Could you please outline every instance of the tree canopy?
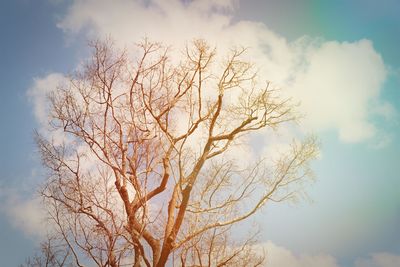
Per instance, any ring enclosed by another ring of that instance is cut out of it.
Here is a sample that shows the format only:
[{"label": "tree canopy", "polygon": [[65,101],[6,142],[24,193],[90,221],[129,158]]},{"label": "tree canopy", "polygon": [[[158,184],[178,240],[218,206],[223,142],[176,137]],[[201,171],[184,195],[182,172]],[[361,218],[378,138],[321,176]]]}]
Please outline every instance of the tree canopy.
[{"label": "tree canopy", "polygon": [[143,40],[133,52],[117,50],[110,42],[92,42],[93,55],[82,68],[69,76],[69,81],[49,94],[49,119],[50,132],[37,134],[37,141],[48,176],[41,191],[51,220],[55,225],[54,236],[65,249],[74,265],[83,266],[88,263],[100,266],[163,266],[167,265],[190,266],[260,266],[263,256],[254,252],[253,238],[234,238],[232,231],[236,224],[249,218],[270,201],[280,202],[295,197],[301,185],[311,174],[309,162],[317,156],[317,146],[313,137],[293,142],[289,150],[269,162],[262,160],[251,160],[246,155],[236,154],[231,150],[247,140],[248,135],[261,129],[274,130],[297,119],[296,113],[289,99],[282,98],[279,91],[269,83],[260,83],[255,66],[243,59],[246,48],[232,49],[229,54],[222,57],[203,40],[196,40],[179,54],[160,44]]}]

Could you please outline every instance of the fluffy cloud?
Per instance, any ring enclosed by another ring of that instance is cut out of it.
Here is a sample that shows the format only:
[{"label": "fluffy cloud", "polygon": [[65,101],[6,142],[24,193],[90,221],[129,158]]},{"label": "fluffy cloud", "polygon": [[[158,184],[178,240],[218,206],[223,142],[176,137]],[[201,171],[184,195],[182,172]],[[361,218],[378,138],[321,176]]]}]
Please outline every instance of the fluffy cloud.
[{"label": "fluffy cloud", "polygon": [[28,90],[27,95],[32,103],[33,104],[34,114],[37,121],[43,126],[47,124],[48,120],[48,94],[55,90],[62,84],[66,82],[65,76],[59,73],[52,73],[42,78],[36,78],[32,86]]},{"label": "fluffy cloud", "polygon": [[384,63],[369,40],[361,40],[353,43],[331,41],[327,42],[305,37],[291,43],[260,22],[243,21],[233,22],[235,1],[226,0],[222,1],[213,0],[203,1],[162,1],[158,0],[146,1],[119,0],[115,1],[97,0],[74,0],[58,26],[72,38],[77,34],[84,34],[90,38],[102,38],[109,36],[123,46],[137,42],[146,37],[172,45],[178,48],[194,38],[203,38],[216,45],[219,51],[225,51],[232,45],[250,46],[249,59],[261,67],[260,76],[272,81],[285,89],[290,97],[302,103],[300,112],[306,116],[305,124],[308,130],[317,131],[336,130],[341,140],[347,142],[358,142],[367,140],[379,134],[372,120],[374,116],[387,118],[388,111],[394,113],[391,105],[380,100],[380,94],[387,72]]},{"label": "fluffy cloud", "polygon": [[[368,139],[376,133],[375,126],[368,120],[374,112],[372,108],[378,104],[379,94],[386,76],[385,66],[379,54],[375,52],[371,42],[366,39],[352,43],[325,42],[311,52],[307,59],[305,71],[299,73],[292,85],[293,92],[300,101],[308,119],[307,121],[313,128],[320,129],[337,128],[341,139],[349,142]],[[386,102],[386,107],[382,112],[390,108]]]},{"label": "fluffy cloud", "polygon": [[46,222],[46,214],[41,203],[41,200],[37,197],[22,197],[23,192],[18,191],[10,189],[5,189],[4,187],[0,187],[0,213],[4,213],[10,222],[16,229],[20,229],[26,236],[40,239],[46,236],[49,226]]},{"label": "fluffy cloud", "polygon": [[318,254],[314,255],[304,254],[296,255],[289,250],[283,247],[278,246],[271,242],[267,242],[259,246],[259,249],[263,248],[266,253],[266,258],[265,265],[271,267],[283,267],[281,266],[290,267],[322,267],[320,266],[329,267],[338,267],[340,266],[336,263],[336,259],[330,255],[326,254]]}]

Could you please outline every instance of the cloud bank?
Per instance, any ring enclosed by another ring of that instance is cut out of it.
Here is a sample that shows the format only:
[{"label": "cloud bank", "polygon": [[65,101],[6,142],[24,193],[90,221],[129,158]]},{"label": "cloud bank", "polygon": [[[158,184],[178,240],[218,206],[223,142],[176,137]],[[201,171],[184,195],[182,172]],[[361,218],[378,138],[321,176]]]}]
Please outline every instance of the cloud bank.
[{"label": "cloud bank", "polygon": [[233,22],[234,10],[240,3],[228,0],[186,1],[173,0],[168,2],[159,0],[141,1],[119,0],[115,1],[97,0],[75,0],[57,25],[71,39],[80,34],[90,38],[102,38],[110,36],[120,45],[128,47],[146,37],[156,41],[161,41],[178,48],[194,38],[204,38],[222,53],[232,46],[238,45],[250,48],[249,59],[260,66],[260,77],[273,82],[284,89],[285,93],[301,104],[300,111],[306,118],[304,122],[306,129],[317,132],[335,131],[343,142],[362,142],[381,135],[374,123],[374,118],[387,118],[388,113],[382,114],[382,110],[394,110],[390,104],[379,98],[388,72],[381,57],[375,50],[371,41],[365,40],[349,42],[326,41],[316,38],[302,37],[293,42],[289,42],[282,36],[272,31],[264,23],[249,21]]}]

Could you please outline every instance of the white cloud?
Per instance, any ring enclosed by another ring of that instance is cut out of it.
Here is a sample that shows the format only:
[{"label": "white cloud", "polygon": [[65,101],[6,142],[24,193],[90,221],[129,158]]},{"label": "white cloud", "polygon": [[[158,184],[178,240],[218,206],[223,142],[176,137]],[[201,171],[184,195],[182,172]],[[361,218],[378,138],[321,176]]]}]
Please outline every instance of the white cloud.
[{"label": "white cloud", "polygon": [[296,255],[289,250],[283,247],[278,246],[271,242],[267,242],[260,245],[266,252],[266,257],[265,266],[272,267],[323,267],[338,267],[340,266],[336,263],[336,259],[332,256],[327,254],[314,254],[316,255],[304,254]]},{"label": "white cloud", "polygon": [[163,41],[176,47],[180,47],[194,38],[204,38],[223,52],[232,45],[241,45],[251,47],[249,58],[261,67],[261,76],[285,88],[294,99],[302,103],[300,111],[308,116],[305,122],[308,130],[319,132],[329,130],[337,131],[341,140],[347,142],[358,142],[370,139],[378,133],[377,129],[372,120],[373,115],[387,119],[387,115],[395,113],[394,109],[390,104],[380,100],[380,95],[387,71],[380,55],[375,51],[371,42],[366,39],[351,43],[331,41],[327,42],[305,37],[291,43],[261,23],[248,21],[232,22],[233,10],[237,2],[228,0],[188,1],[139,1],[119,0],[115,1],[95,0],[74,0],[70,7],[58,26],[72,37],[80,32],[91,38],[110,36],[118,43],[124,46],[140,41],[145,36],[158,41]]},{"label": "white cloud", "polygon": [[49,93],[55,90],[62,84],[66,82],[66,79],[64,75],[59,73],[52,73],[42,78],[37,78],[35,79],[32,87],[28,89],[27,95],[32,103],[33,104],[34,114],[38,122],[43,126],[47,124],[49,119],[48,116],[48,107],[49,103],[47,98]]},{"label": "white cloud", "polygon": [[22,197],[22,192],[20,191],[9,189],[5,189],[4,187],[0,187],[0,198],[1,202],[0,207],[0,213],[5,214],[9,221],[11,225],[17,229],[19,229],[27,236],[41,239],[45,237],[49,229],[49,225],[46,222],[46,213],[39,198],[34,196],[28,197]]},{"label": "white cloud", "polygon": [[[312,128],[321,129],[337,128],[341,140],[352,142],[365,140],[376,134],[376,127],[368,120],[373,113],[372,108],[379,103],[375,103],[379,98],[379,94],[385,80],[386,72],[384,64],[379,54],[374,50],[371,42],[367,40],[363,40],[353,43],[325,42],[313,50],[307,60],[307,66],[304,71],[298,75],[292,86],[293,92],[301,102],[307,117],[306,121]],[[376,114],[383,112],[391,112],[389,103],[384,103],[382,108],[376,108]]]},{"label": "white cloud", "polygon": [[[270,241],[253,246],[261,255],[265,254],[265,259],[264,266],[269,267],[340,267],[344,267],[338,263],[336,258],[330,254],[324,253],[311,254],[305,253],[294,253],[285,247],[279,246]],[[370,254],[370,257],[356,259],[351,266],[356,267],[391,267],[400,266],[400,255],[384,252]]]}]

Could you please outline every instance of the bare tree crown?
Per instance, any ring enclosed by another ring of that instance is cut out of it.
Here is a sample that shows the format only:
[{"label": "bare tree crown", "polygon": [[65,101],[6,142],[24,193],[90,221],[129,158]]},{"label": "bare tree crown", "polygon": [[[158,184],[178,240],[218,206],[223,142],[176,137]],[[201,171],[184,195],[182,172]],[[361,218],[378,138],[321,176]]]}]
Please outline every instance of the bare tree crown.
[{"label": "bare tree crown", "polygon": [[252,243],[250,239],[239,243],[228,234],[234,225],[250,217],[268,201],[282,201],[296,196],[297,185],[310,175],[309,163],[316,155],[317,151],[314,139],[294,143],[289,151],[267,167],[262,161],[248,162],[248,168],[242,167],[246,159],[227,156],[232,148],[248,134],[263,128],[275,128],[296,118],[289,101],[279,97],[279,93],[268,84],[260,85],[253,65],[242,59],[246,49],[233,49],[222,62],[217,57],[217,52],[202,40],[196,40],[182,52],[180,61],[170,57],[171,51],[160,44],[145,41],[137,46],[138,52],[133,55],[119,51],[107,42],[93,42],[93,56],[83,69],[70,77],[69,85],[58,88],[49,96],[51,124],[55,131],[63,132],[63,142],[54,142],[43,136],[37,137],[44,164],[50,173],[42,192],[61,243],[67,247],[70,255],[77,266],[82,266],[89,261],[99,266],[163,266],[167,264],[183,266],[256,266],[261,264],[262,258],[252,256]]}]

